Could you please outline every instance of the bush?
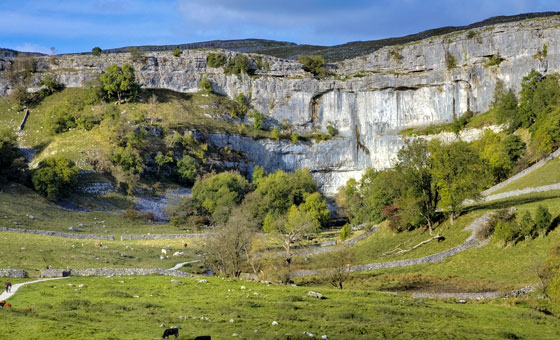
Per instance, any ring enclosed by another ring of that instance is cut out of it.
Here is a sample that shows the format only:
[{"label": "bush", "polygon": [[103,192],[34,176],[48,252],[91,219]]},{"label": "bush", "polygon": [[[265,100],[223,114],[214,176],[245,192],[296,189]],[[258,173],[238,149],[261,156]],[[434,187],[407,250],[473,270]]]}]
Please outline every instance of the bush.
[{"label": "bush", "polygon": [[291,134],[290,138],[292,142],[292,144],[296,145],[299,139],[299,134],[295,132]]},{"label": "bush", "polygon": [[76,127],[76,123],[74,113],[73,115],[72,109],[68,103],[63,103],[49,108],[46,112],[44,126],[45,124],[45,129],[48,134],[53,135],[64,132]]},{"label": "bush", "polygon": [[315,77],[322,78],[328,76],[328,70],[325,65],[326,65],[324,57],[320,55],[312,55],[310,56],[299,56],[298,61],[303,65],[303,69],[308,72],[312,73]]},{"label": "bush", "polygon": [[264,115],[261,113],[257,111],[254,111],[253,116],[253,128],[256,130],[262,130],[263,128]]},{"label": "bush", "polygon": [[350,237],[352,229],[352,227],[351,225],[347,223],[342,228],[340,234],[340,238],[343,242],[344,241]]},{"label": "bush", "polygon": [[177,162],[177,172],[179,176],[179,180],[184,184],[188,185],[192,185],[196,180],[198,164],[197,164],[196,160],[188,155],[184,155],[182,159]]},{"label": "bush", "polygon": [[234,58],[229,60],[227,65],[224,70],[226,74],[234,74],[238,75],[243,73],[248,74],[252,74],[254,70],[251,69],[251,63],[248,57],[243,54],[237,54]]},{"label": "bush", "polygon": [[177,46],[173,51],[173,56],[176,57],[180,57],[182,52],[181,51]]},{"label": "bush", "polygon": [[496,55],[493,55],[489,57],[489,58],[485,64],[487,66],[498,66],[503,60],[498,52]]},{"label": "bush", "polygon": [[249,109],[249,103],[250,101],[248,97],[241,93],[240,93],[235,97],[235,101],[233,102],[233,106],[230,115],[234,118],[243,118],[247,113]]},{"label": "bush", "polygon": [[102,51],[100,47],[94,47],[92,50],[92,55],[96,56],[100,56]]},{"label": "bush", "polygon": [[447,51],[445,55],[445,60],[447,69],[451,69],[457,67],[457,61],[455,57],[451,52]]},{"label": "bush", "polygon": [[502,247],[509,245],[515,245],[520,239],[522,237],[520,228],[518,223],[513,219],[511,220],[499,220],[494,231],[494,237],[497,241],[498,245]]},{"label": "bush", "polygon": [[213,92],[212,83],[205,77],[203,77],[199,83],[199,87],[204,93],[209,94]]},{"label": "bush", "polygon": [[16,134],[9,130],[0,130],[0,184],[10,180],[23,180],[25,176],[23,176],[25,170],[27,166],[26,161],[18,146]]},{"label": "bush", "polygon": [[328,133],[330,137],[334,137],[335,136],[337,132],[335,127],[330,123],[329,123],[326,128],[327,128]]},{"label": "bush", "polygon": [[274,127],[271,132],[271,136],[274,140],[279,141],[280,139],[280,135],[279,131],[278,126],[274,126]]},{"label": "bush", "polygon": [[77,183],[78,169],[73,162],[65,158],[54,156],[56,157],[47,158],[41,162],[39,166],[34,172],[32,176],[32,180],[35,190],[50,200],[56,200],[68,196],[72,191]]},{"label": "bush", "polygon": [[549,228],[551,224],[552,217],[550,213],[547,208],[541,205],[539,205],[536,212],[535,219],[535,224],[536,232],[541,236],[545,236],[549,230]]},{"label": "bush", "polygon": [[214,68],[218,68],[223,66],[226,64],[227,60],[226,56],[220,53],[209,53],[207,57],[207,65],[210,67]]}]

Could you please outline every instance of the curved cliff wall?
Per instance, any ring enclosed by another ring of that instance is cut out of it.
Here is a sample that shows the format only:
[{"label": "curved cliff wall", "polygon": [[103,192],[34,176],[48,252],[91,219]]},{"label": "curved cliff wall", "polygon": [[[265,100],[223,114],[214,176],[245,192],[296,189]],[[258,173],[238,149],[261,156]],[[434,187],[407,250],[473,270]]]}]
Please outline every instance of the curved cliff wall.
[{"label": "curved cliff wall", "polygon": [[[301,131],[325,130],[330,121],[337,129],[339,136],[327,142],[292,145],[286,142],[256,141],[244,137],[217,135],[210,136],[211,142],[245,152],[252,163],[264,166],[267,170],[309,167],[324,193],[331,194],[350,177],[358,177],[366,167],[385,168],[392,166],[396,153],[403,144],[397,132],[403,128],[449,121],[468,110],[475,112],[485,112],[492,100],[495,84],[499,79],[508,87],[518,91],[522,78],[533,69],[546,73],[560,71],[560,17],[556,16],[485,27],[430,38],[409,44],[383,48],[371,54],[329,65],[336,76],[321,80],[315,79],[296,62],[263,56],[263,61],[271,66],[266,70],[258,70],[254,76],[225,75],[222,69],[209,68],[206,63],[207,51],[185,50],[180,57],[173,57],[171,52],[146,53],[144,62],[134,64],[138,78],[144,87],[169,89],[182,92],[198,92],[198,83],[204,75],[213,82],[214,90],[233,98],[239,93],[250,94],[252,106],[278,124],[286,121]],[[115,53],[96,57],[89,55],[68,55],[38,58],[38,71],[54,72],[59,81],[70,87],[77,87],[94,78],[110,64],[130,63],[130,55],[126,53]],[[0,94],[7,94],[11,86],[0,78]],[[490,66],[487,61],[493,56],[502,60],[499,65]],[[0,71],[11,61],[9,55],[0,60]],[[547,44],[547,56],[538,55]],[[235,52],[221,51],[231,57]]]}]

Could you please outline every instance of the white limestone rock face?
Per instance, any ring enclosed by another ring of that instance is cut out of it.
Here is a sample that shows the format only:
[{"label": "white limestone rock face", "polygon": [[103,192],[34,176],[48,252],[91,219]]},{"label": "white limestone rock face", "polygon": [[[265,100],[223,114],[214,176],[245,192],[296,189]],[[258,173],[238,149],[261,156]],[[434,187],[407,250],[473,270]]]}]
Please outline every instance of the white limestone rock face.
[{"label": "white limestone rock face", "polygon": [[[215,92],[234,98],[238,93],[250,94],[252,107],[265,114],[273,124],[289,123],[300,133],[317,130],[326,132],[327,125],[332,124],[339,131],[336,138],[320,143],[301,143],[295,146],[287,141],[254,140],[235,136],[213,135],[209,137],[211,142],[245,152],[250,162],[247,166],[261,165],[270,171],[277,169],[291,170],[308,166],[324,193],[332,194],[351,177],[359,177],[367,167],[382,169],[392,166],[403,141],[397,132],[404,128],[446,122],[467,111],[484,112],[489,108],[497,81],[503,81],[506,87],[519,91],[522,78],[533,69],[546,74],[560,71],[560,17],[556,16],[496,25],[443,35],[403,45],[383,48],[373,53],[339,62],[334,65],[336,76],[319,80],[304,72],[299,62],[263,56],[263,61],[270,65],[270,69],[257,71],[256,76],[240,75],[225,75],[222,69],[208,67],[206,61],[208,51],[185,50],[180,57],[173,57],[171,51],[146,53],[144,62],[134,64],[139,81],[144,87],[169,89],[182,92],[198,92],[198,84],[203,75],[211,80]],[[131,63],[129,53],[117,53],[96,57],[86,54],[57,56],[54,64],[48,56],[38,58],[38,71],[50,70],[66,87],[78,87],[93,79],[109,65]],[[9,93],[11,86],[0,71],[0,96]],[[10,53],[0,56],[1,71],[14,59]],[[499,56],[503,60],[498,66],[486,66],[489,56]],[[537,58],[537,53],[543,49],[545,43],[549,49],[546,58]],[[448,70],[445,61],[452,56],[457,66]],[[235,52],[221,51],[229,57],[235,56]]]}]

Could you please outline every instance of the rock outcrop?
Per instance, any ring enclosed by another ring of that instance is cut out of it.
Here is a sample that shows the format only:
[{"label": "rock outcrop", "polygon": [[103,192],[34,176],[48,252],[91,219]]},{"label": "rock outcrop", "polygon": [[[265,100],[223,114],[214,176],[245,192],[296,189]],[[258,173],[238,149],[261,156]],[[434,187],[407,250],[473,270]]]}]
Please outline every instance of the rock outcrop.
[{"label": "rock outcrop", "polygon": [[[271,123],[280,124],[285,121],[301,132],[324,131],[329,123],[337,129],[337,137],[321,143],[308,142],[293,145],[283,141],[254,140],[237,136],[211,135],[210,142],[246,153],[252,164],[264,166],[267,170],[309,167],[324,193],[331,194],[350,177],[359,177],[367,167],[384,168],[392,166],[396,154],[403,142],[397,131],[408,127],[447,122],[469,110],[475,112],[485,112],[492,101],[495,84],[502,80],[506,87],[519,91],[522,78],[534,69],[545,74],[560,71],[560,15],[476,28],[433,37],[402,45],[382,48],[373,53],[333,64],[329,66],[335,75],[325,79],[316,79],[304,70],[298,62],[263,56],[262,60],[268,67],[257,70],[255,75],[226,75],[221,68],[210,68],[205,60],[209,51],[185,50],[180,57],[174,57],[170,51],[145,53],[142,61],[134,63],[138,78],[144,87],[169,89],[182,92],[198,92],[198,83],[204,75],[211,80],[215,91],[232,98],[241,92],[251,96],[251,106],[269,116]],[[129,53],[111,53],[97,57],[87,54],[38,57],[37,70],[53,72],[59,81],[70,87],[83,86],[85,82],[93,79],[109,65],[131,63]],[[4,77],[0,77],[0,94],[7,94],[11,89]],[[0,71],[14,58],[7,54],[0,59]],[[232,58],[237,52],[221,51]]]}]

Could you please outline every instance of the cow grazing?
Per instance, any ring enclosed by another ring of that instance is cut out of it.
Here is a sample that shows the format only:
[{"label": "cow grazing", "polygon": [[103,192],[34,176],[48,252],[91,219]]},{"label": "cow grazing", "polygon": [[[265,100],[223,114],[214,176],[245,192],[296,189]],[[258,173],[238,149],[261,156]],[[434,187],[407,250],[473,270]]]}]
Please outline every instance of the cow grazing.
[{"label": "cow grazing", "polygon": [[174,327],[176,328],[170,328],[165,330],[162,337],[164,339],[170,337],[172,335],[174,335],[176,339],[178,336],[179,327]]},{"label": "cow grazing", "polygon": [[211,336],[198,336],[193,340],[211,340]]}]

